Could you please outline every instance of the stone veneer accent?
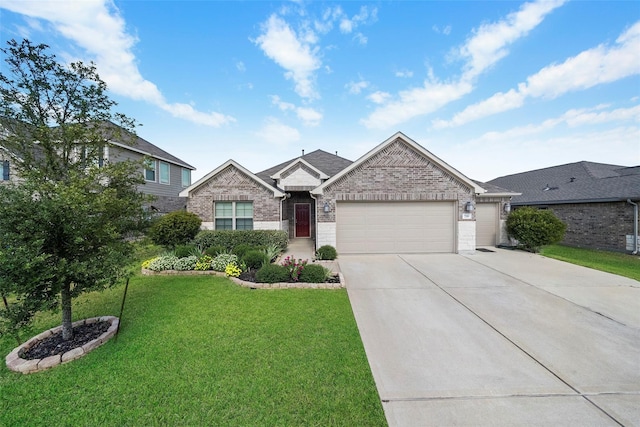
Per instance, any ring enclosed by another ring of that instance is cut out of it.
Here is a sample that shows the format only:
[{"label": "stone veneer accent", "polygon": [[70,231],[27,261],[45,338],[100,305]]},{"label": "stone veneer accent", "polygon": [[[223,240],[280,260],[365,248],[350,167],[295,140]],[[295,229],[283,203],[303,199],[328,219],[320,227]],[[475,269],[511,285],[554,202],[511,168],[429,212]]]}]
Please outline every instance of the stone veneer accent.
[{"label": "stone veneer accent", "polygon": [[193,191],[188,199],[187,210],[199,216],[204,223],[214,223],[214,201],[253,201],[254,222],[263,222],[280,221],[280,199],[274,197],[273,191],[261,185],[231,164],[204,184]]},{"label": "stone veneer accent", "polygon": [[26,360],[21,358],[20,354],[30,348],[38,342],[48,337],[61,332],[63,326],[58,326],[43,332],[33,337],[21,345],[15,348],[12,352],[7,355],[5,359],[8,369],[25,374],[39,372],[82,357],[91,351],[100,346],[112,338],[116,334],[119,324],[119,318],[112,316],[102,316],[81,320],[73,323],[72,326],[75,327],[80,325],[101,322],[110,322],[111,324],[107,331],[97,338],[81,346],[60,355],[56,355],[41,359]]},{"label": "stone veneer accent", "polygon": [[476,244],[476,225],[474,221],[458,221],[458,243],[457,252],[460,253],[467,254],[475,252]]}]

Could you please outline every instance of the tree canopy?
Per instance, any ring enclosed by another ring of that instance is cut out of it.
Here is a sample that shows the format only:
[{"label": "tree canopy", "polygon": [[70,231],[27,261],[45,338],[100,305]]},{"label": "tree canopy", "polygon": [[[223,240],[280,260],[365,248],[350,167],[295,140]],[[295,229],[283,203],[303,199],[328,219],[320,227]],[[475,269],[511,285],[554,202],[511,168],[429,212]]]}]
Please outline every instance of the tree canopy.
[{"label": "tree canopy", "polygon": [[109,98],[106,85],[97,74],[95,65],[76,62],[64,65],[48,52],[48,45],[11,40],[3,51],[7,65],[0,73],[0,154],[11,163],[14,179],[0,186],[0,289],[4,303],[0,311],[4,326],[13,332],[28,323],[37,311],[62,307],[63,338],[71,339],[71,300],[82,293],[112,285],[125,275],[128,257],[132,249],[127,239],[143,225],[143,204],[145,197],[138,189],[143,182],[140,162],[127,161],[109,162],[107,154],[114,141],[132,144],[134,121],[111,110],[117,104]]}]

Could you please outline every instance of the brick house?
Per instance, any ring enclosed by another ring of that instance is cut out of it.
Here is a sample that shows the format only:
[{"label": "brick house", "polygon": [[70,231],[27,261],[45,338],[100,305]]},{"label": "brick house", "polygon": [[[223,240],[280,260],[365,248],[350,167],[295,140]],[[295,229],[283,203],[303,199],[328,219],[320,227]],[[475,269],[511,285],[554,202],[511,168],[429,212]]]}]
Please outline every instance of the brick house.
[{"label": "brick house", "polygon": [[[320,150],[299,157],[254,174],[233,160],[229,160],[179,194],[188,198],[187,210],[195,213],[203,220],[203,229],[273,229],[286,230],[291,238],[312,238],[317,247],[327,244],[334,246],[341,253],[473,252],[478,245],[496,245],[507,241],[504,224],[509,199],[516,194],[495,186],[485,186],[468,178],[403,134],[397,133],[354,162]],[[476,232],[476,223],[482,223],[481,234]]]},{"label": "brick house", "polygon": [[532,206],[553,211],[568,226],[563,243],[571,246],[627,252],[637,251],[637,240],[633,238],[638,232],[637,204],[640,203],[640,166],[629,167],[583,161],[510,175],[494,179],[488,182],[522,194],[514,197],[510,204],[515,208],[522,206]]},{"label": "brick house", "polygon": [[[179,197],[179,193],[185,188],[191,185],[191,173],[196,168],[140,137],[132,134],[110,122],[102,124],[107,132],[111,131],[114,136],[104,148],[100,162],[132,160],[137,161],[146,158],[145,168],[141,168],[140,172],[145,178],[145,183],[139,187],[139,191],[154,196],[154,200],[149,207],[152,211],[159,213],[165,213],[186,208],[186,199]],[[3,149],[0,141],[0,183],[20,180],[11,165],[15,162],[20,160]]]}]

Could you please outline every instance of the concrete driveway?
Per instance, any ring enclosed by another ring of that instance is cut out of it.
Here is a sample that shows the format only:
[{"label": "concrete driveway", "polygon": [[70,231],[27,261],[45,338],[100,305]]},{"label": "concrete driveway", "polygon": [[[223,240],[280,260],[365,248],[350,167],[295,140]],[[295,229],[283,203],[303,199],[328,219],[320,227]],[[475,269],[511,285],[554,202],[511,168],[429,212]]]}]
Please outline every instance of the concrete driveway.
[{"label": "concrete driveway", "polygon": [[512,426],[516,425],[537,426],[575,425],[580,426],[640,426],[640,282],[522,252],[495,249],[495,252],[465,256],[450,254],[340,256],[340,267],[345,277],[348,293],[389,426]]}]

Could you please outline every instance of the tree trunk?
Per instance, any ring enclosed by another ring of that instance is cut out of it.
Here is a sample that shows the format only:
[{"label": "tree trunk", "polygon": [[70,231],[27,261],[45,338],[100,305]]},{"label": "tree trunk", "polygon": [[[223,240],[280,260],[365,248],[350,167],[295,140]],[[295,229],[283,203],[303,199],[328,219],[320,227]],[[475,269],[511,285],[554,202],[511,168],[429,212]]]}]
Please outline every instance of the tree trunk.
[{"label": "tree trunk", "polygon": [[62,320],[62,334],[64,340],[69,340],[73,338],[72,319],[71,292],[70,288],[70,284],[65,284],[61,291]]}]

